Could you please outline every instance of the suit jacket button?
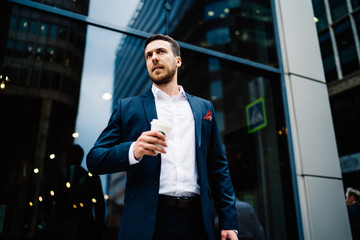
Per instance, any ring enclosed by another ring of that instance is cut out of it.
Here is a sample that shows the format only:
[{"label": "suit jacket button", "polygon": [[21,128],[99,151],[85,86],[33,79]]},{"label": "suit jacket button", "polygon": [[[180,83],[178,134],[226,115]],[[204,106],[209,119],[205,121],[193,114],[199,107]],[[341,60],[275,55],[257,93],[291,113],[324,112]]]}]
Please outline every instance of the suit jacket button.
[{"label": "suit jacket button", "polygon": [[158,185],[159,183],[159,179],[156,179],[155,181],[155,185]]}]

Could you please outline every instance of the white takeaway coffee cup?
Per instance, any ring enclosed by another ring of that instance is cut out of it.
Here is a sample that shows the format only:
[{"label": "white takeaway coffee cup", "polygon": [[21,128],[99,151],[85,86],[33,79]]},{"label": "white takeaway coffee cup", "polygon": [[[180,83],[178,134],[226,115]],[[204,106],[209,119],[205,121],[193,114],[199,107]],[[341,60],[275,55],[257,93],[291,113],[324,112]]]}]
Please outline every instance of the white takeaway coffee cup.
[{"label": "white takeaway coffee cup", "polygon": [[153,119],[151,123],[151,131],[157,131],[161,133],[162,133],[167,139],[170,134],[172,126],[172,123],[167,121],[157,119]]}]

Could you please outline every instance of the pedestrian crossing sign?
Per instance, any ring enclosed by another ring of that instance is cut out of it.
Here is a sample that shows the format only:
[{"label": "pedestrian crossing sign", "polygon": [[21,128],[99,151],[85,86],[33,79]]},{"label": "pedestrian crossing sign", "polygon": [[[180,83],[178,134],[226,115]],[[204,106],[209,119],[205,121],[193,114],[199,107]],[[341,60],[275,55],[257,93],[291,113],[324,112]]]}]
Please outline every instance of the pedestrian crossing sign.
[{"label": "pedestrian crossing sign", "polygon": [[246,106],[246,114],[248,130],[248,133],[252,133],[257,131],[267,126],[267,121],[265,107],[264,97],[262,97],[258,99],[247,105]]}]

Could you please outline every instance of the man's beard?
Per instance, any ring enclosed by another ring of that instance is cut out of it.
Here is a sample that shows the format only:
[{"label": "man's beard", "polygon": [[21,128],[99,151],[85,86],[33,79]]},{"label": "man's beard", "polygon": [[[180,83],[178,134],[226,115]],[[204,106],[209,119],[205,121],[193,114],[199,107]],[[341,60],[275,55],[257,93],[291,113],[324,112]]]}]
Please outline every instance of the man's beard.
[{"label": "man's beard", "polygon": [[171,82],[176,72],[176,69],[173,69],[171,70],[163,77],[159,79],[158,79],[151,77],[150,77],[153,83],[155,83],[157,85],[163,85],[168,83]]}]

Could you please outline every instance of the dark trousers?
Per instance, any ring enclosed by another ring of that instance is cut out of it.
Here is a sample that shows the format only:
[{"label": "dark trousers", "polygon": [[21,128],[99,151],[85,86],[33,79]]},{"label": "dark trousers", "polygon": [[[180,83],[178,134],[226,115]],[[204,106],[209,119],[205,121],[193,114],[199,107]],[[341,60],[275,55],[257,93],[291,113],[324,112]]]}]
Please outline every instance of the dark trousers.
[{"label": "dark trousers", "polygon": [[191,199],[177,199],[173,197],[167,197],[160,194],[159,200],[155,232],[153,240],[208,240],[205,230],[203,223],[199,198]]}]

